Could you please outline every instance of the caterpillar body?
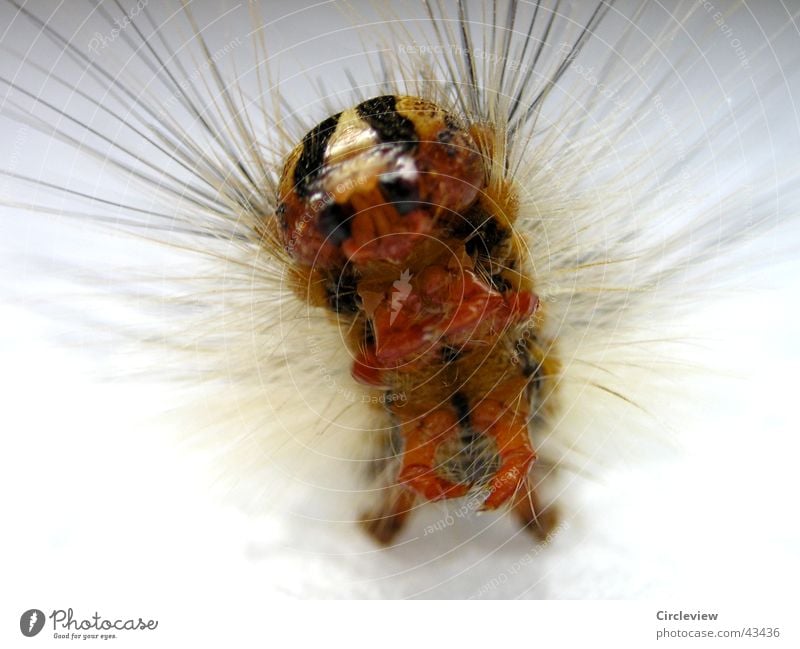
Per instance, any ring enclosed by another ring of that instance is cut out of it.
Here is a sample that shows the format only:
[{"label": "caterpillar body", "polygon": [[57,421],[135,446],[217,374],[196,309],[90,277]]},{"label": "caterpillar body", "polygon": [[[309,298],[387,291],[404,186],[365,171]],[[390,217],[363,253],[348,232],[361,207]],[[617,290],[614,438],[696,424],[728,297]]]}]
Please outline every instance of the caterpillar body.
[{"label": "caterpillar body", "polygon": [[279,237],[299,266],[297,282],[303,296],[313,304],[335,311],[347,332],[355,378],[382,392],[387,414],[387,501],[368,526],[382,541],[390,541],[417,496],[429,500],[466,496],[472,487],[487,490],[481,508],[496,509],[522,492],[519,504],[525,524],[534,524],[533,496],[524,488],[535,454],[530,437],[531,421],[544,415],[548,377],[555,376],[553,344],[537,341],[535,319],[538,303],[526,265],[525,246],[513,227],[518,199],[509,179],[491,177],[492,151],[503,134],[491,132],[486,124],[473,124],[468,132],[454,117],[429,101],[413,97],[385,95],[366,101],[315,126],[291,155],[282,174],[277,212]]}]

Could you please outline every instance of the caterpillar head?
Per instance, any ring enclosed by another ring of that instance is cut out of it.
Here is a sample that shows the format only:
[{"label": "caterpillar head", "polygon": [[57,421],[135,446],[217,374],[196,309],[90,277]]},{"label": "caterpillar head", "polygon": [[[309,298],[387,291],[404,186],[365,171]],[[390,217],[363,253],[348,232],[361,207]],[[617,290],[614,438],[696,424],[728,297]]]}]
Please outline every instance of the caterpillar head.
[{"label": "caterpillar head", "polygon": [[416,97],[385,95],[362,102],[353,108],[329,117],[309,131],[287,159],[279,186],[280,202],[278,213],[284,245],[295,260],[304,265],[326,268],[340,266],[346,261],[361,264],[376,260],[401,263],[421,238],[429,234],[440,220],[453,220],[473,203],[484,185],[484,164],[473,136],[451,115],[431,102]]}]

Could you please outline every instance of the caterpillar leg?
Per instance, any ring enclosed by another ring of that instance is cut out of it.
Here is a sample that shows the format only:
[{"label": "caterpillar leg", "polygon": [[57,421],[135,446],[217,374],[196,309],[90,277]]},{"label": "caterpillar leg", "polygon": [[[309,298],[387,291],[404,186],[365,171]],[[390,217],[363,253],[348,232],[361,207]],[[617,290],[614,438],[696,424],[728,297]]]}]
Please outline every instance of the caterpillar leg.
[{"label": "caterpillar leg", "polygon": [[532,483],[532,478],[528,477],[523,486],[516,495],[512,506],[514,514],[521,525],[538,539],[543,541],[555,528],[559,521],[559,512],[555,505],[543,506],[535,488]]},{"label": "caterpillar leg", "polygon": [[406,485],[428,500],[433,501],[466,495],[469,489],[468,485],[453,483],[438,475],[435,466],[435,455],[437,449],[444,439],[456,433],[458,424],[455,414],[447,410],[439,409],[402,425],[402,431],[405,442],[405,448],[402,458],[402,467],[397,478],[398,482]]},{"label": "caterpillar leg", "polygon": [[401,485],[396,485],[386,489],[381,503],[376,510],[361,517],[361,524],[368,534],[379,543],[383,545],[390,545],[394,539],[402,530],[405,525],[409,515],[413,509],[417,499],[415,493]]},{"label": "caterpillar leg", "polygon": [[500,466],[491,481],[489,488],[489,495],[483,504],[482,509],[487,510],[495,509],[510,499],[514,493],[520,490],[520,485],[526,486],[525,478],[536,458],[536,454],[531,445],[526,420],[527,411],[522,408],[510,408],[501,402],[493,399],[485,399],[476,408],[472,418],[473,426],[495,439],[500,457]]}]

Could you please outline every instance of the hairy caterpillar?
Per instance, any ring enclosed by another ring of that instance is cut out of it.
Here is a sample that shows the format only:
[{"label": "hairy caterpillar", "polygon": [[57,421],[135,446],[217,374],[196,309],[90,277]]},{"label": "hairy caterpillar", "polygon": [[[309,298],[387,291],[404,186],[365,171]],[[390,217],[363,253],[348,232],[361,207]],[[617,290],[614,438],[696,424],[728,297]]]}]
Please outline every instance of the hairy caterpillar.
[{"label": "hairy caterpillar", "polygon": [[[503,463],[499,446],[486,433],[505,411],[525,423],[538,458],[529,485],[516,477],[492,506],[508,504],[517,492],[529,529],[560,531],[548,499],[536,513],[531,487],[547,486],[556,467],[571,463],[590,471],[625,427],[629,437],[663,427],[651,402],[662,399],[663,366],[685,357],[677,326],[770,247],[769,230],[792,211],[798,166],[776,163],[770,151],[750,140],[779,122],[760,102],[793,91],[791,63],[764,62],[773,42],[792,35],[791,22],[775,26],[748,49],[733,41],[730,11],[687,2],[667,12],[641,6],[463,2],[459,4],[424,3],[400,17],[384,6],[349,8],[365,49],[348,52],[347,32],[320,28],[344,53],[319,70],[329,56],[302,48],[304,27],[273,7],[152,6],[92,5],[77,19],[34,6],[8,4],[8,23],[43,40],[43,56],[7,34],[4,113],[20,124],[12,142],[41,130],[49,139],[36,150],[65,147],[67,165],[28,173],[9,156],[3,200],[24,215],[36,210],[80,218],[65,230],[101,221],[141,242],[131,258],[167,244],[152,281],[143,267],[121,273],[95,270],[93,282],[117,294],[131,293],[141,325],[121,328],[178,377],[201,385],[203,410],[187,427],[223,453],[223,480],[242,484],[257,509],[285,496],[265,468],[285,473],[286,491],[300,493],[310,483],[314,497],[347,491],[348,523],[363,519],[376,537],[388,543],[396,532],[429,543],[483,507]],[[432,242],[432,253],[415,240],[408,250],[380,249],[373,254],[392,268],[382,273],[317,260],[327,237],[351,260],[361,248],[339,228],[368,233],[380,203],[370,192],[387,173],[393,173],[393,195],[381,194],[403,227],[376,232],[384,238],[411,232]],[[400,318],[396,343],[426,354],[413,384],[399,387],[408,373],[389,379],[369,373],[384,363],[357,357],[372,327],[387,336]],[[427,304],[480,305],[461,338],[449,335],[455,310],[426,311],[431,321],[419,331],[403,320],[416,298]],[[350,160],[353,166],[329,190],[335,198],[312,209],[290,196],[311,174],[332,175]],[[453,209],[453,197],[420,196],[416,177],[423,162],[435,159],[426,171],[478,192]],[[508,371],[523,383],[487,422],[467,424]],[[398,523],[407,511],[441,495],[460,495],[426,523],[401,533]],[[431,449],[415,486],[398,479],[407,449]],[[435,446],[397,429],[434,414],[448,419],[433,429]],[[119,342],[114,316],[94,309],[81,317]],[[442,170],[437,152],[418,149],[433,141],[456,148],[454,168]],[[393,171],[360,163],[361,146],[392,159]],[[66,254],[49,270],[69,277],[88,263]],[[406,131],[381,136],[374,125],[399,113]],[[698,70],[695,58],[707,52],[694,35],[724,61]],[[296,211],[283,235],[276,213],[293,199]],[[547,384],[531,406],[521,395],[537,377]],[[314,144],[323,135],[340,142],[340,153]],[[341,474],[362,476],[356,487],[342,487]],[[508,473],[527,474],[530,452]],[[316,147],[316,154],[299,175],[291,171]],[[454,219],[416,208],[419,203],[435,205]],[[355,362],[358,376],[381,390],[364,388],[350,377]],[[411,138],[421,143],[413,153],[396,150]],[[468,384],[464,374],[488,378],[488,386]],[[294,26],[287,44],[279,45],[285,21]],[[307,8],[301,15],[328,19],[322,8]],[[445,379],[421,401],[419,388]],[[320,239],[298,254],[311,229]],[[439,278],[422,285],[430,268],[440,269]],[[518,295],[529,295],[525,309],[513,306]],[[368,195],[356,209],[350,199]],[[63,171],[79,159],[75,174]]]}]

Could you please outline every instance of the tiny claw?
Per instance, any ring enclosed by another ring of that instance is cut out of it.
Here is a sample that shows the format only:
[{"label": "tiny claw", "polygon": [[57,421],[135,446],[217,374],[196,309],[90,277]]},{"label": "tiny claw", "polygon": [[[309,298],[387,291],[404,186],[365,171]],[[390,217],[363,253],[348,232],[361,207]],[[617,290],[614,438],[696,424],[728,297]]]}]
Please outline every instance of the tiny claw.
[{"label": "tiny claw", "polygon": [[531,448],[521,448],[503,456],[503,464],[494,476],[490,484],[488,496],[481,506],[480,511],[493,510],[507,502],[517,491],[527,476],[536,456]]},{"label": "tiny claw", "polygon": [[380,505],[378,509],[364,514],[361,519],[361,523],[366,531],[381,545],[390,545],[396,536],[403,528],[414,507],[416,500],[416,495],[410,490],[397,486],[385,489]]},{"label": "tiny claw", "polygon": [[401,427],[405,442],[405,450],[403,454],[402,466],[396,480],[427,500],[433,501],[462,496],[468,492],[468,486],[452,482],[438,476],[434,467],[436,450],[443,441],[457,430],[457,420],[454,412],[443,409],[437,409],[420,418],[415,418]]},{"label": "tiny claw", "polygon": [[492,478],[488,488],[489,495],[483,503],[481,509],[486,510],[496,509],[511,499],[526,479],[537,454],[531,446],[526,422],[527,410],[520,404],[516,408],[507,406],[503,401],[492,399],[485,399],[473,410],[472,421],[473,425],[495,440],[500,458],[500,466]]},{"label": "tiny claw", "polygon": [[541,541],[546,541],[555,532],[559,517],[558,508],[553,504],[543,505],[530,479],[514,497],[513,510],[515,515],[522,527],[526,529]]}]

